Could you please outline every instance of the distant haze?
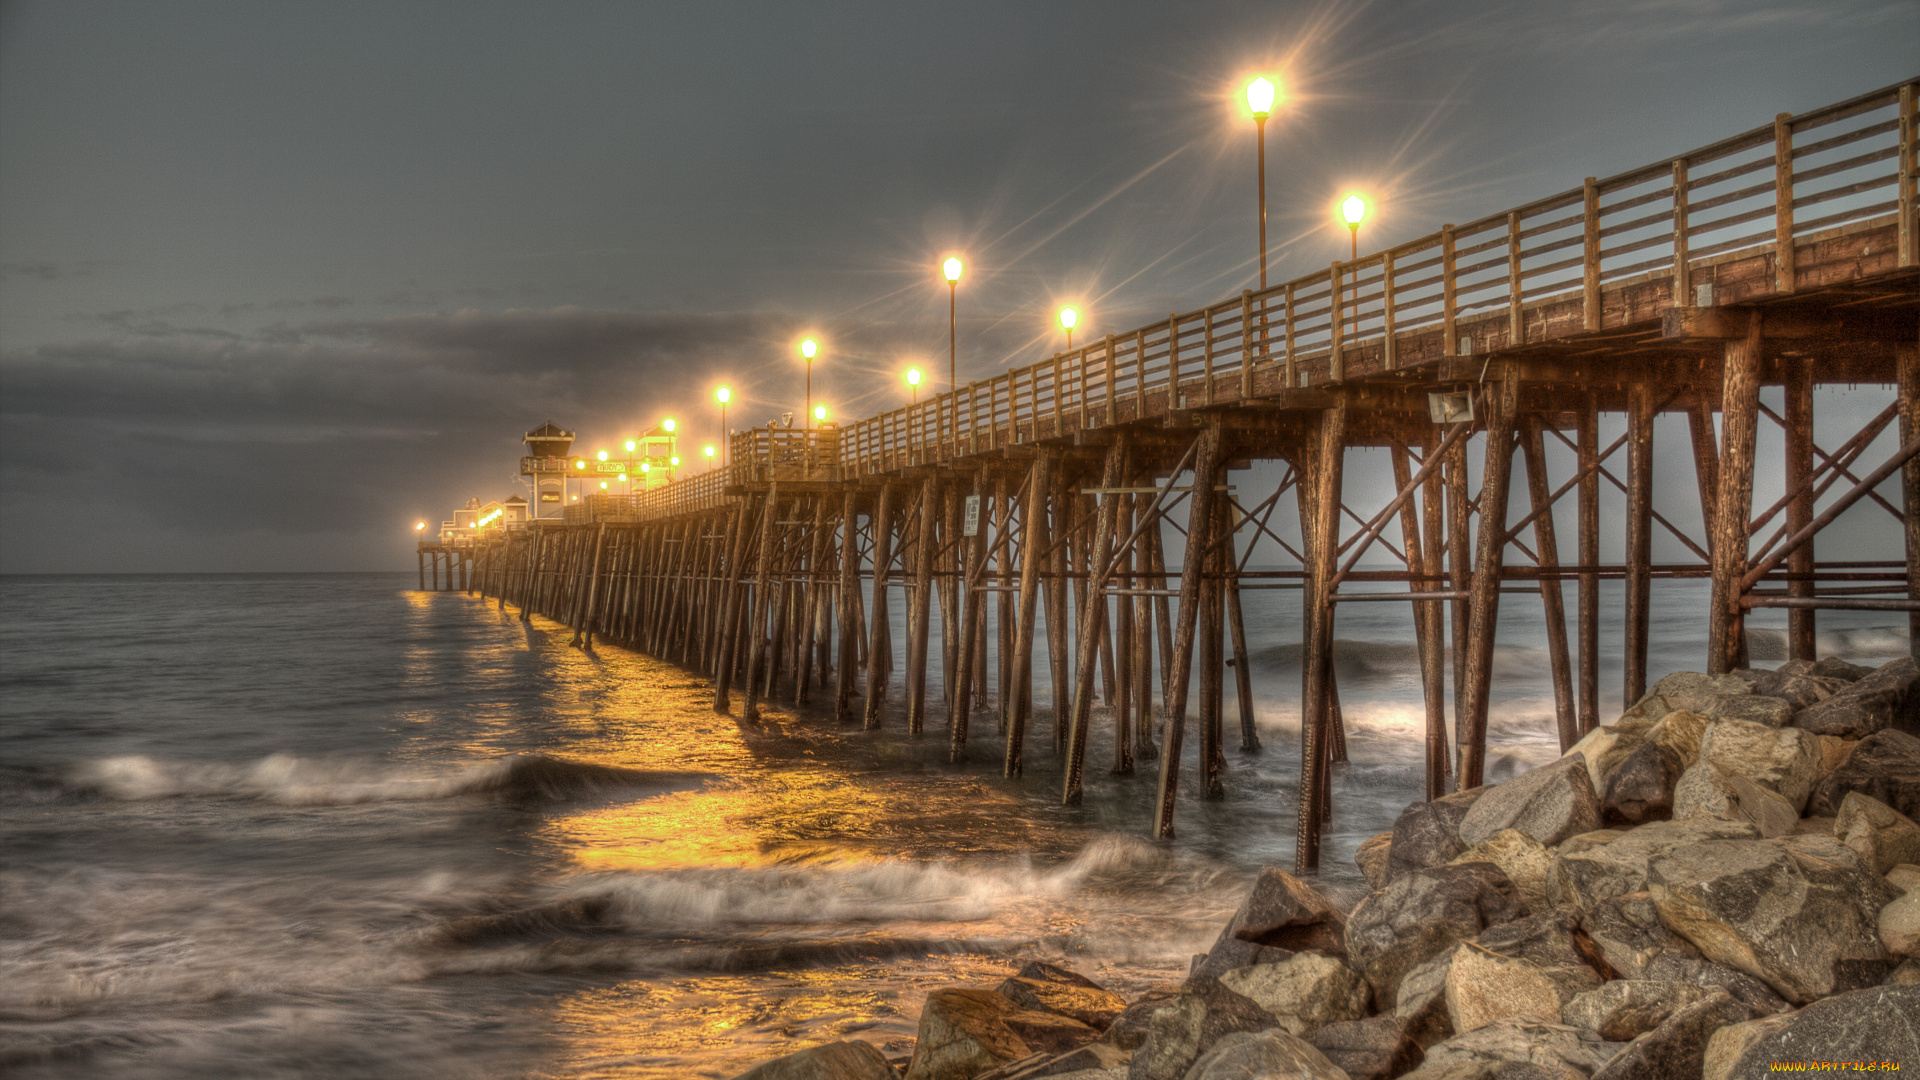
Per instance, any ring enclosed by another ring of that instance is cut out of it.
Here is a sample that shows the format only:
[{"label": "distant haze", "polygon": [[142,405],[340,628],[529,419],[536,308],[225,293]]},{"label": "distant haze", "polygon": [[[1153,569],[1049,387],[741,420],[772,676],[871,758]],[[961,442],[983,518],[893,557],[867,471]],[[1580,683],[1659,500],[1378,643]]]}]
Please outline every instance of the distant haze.
[{"label": "distant haze", "polygon": [[[802,370],[792,344],[804,332],[822,340],[813,395],[849,419],[904,401],[903,369],[917,363],[936,392],[946,380],[946,297],[937,262],[960,253],[960,379],[980,378],[1060,348],[1053,309],[1074,302],[1083,340],[1234,294],[1255,281],[1252,131],[1234,97],[1252,73],[1275,74],[1285,96],[1269,129],[1269,191],[1276,280],[1320,269],[1347,250],[1333,207],[1351,189],[1375,199],[1362,249],[1403,240],[1915,75],[1920,7],[1909,0],[1636,0],[1605,4],[1536,2],[895,4],[6,2],[0,19],[0,572],[410,568],[413,521],[437,522],[467,498],[514,494],[520,433],[549,419],[576,430],[588,451],[675,415],[695,445],[718,434],[711,388],[731,384],[736,427],[799,408]],[[1823,442],[1879,392],[1822,394]],[[1660,496],[1676,521],[1699,517],[1689,475]]]}]

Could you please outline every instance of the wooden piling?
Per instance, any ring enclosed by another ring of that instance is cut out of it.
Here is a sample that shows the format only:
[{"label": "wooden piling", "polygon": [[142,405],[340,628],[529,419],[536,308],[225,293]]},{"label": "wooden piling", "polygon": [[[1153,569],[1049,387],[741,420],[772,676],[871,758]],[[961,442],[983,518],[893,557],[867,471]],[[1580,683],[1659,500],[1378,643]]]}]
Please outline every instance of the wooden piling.
[{"label": "wooden piling", "polygon": [[1466,651],[1468,657],[1466,723],[1467,732],[1461,748],[1460,786],[1465,789],[1483,784],[1487,726],[1502,569],[1517,406],[1518,380],[1504,372],[1496,382],[1488,385],[1486,443],[1480,500],[1481,524],[1469,597],[1470,609]]},{"label": "wooden piling", "polygon": [[923,733],[924,722],[931,608],[933,597],[933,564],[936,550],[934,543],[939,503],[938,480],[930,476],[922,482],[918,531],[913,556],[913,590],[909,598],[909,611],[907,678],[908,731],[915,737]]},{"label": "wooden piling", "polygon": [[1628,388],[1628,477],[1626,507],[1623,690],[1623,701],[1628,707],[1645,697],[1647,689],[1647,663],[1650,614],[1651,550],[1651,507],[1653,491],[1654,444],[1652,388],[1642,381]]},{"label": "wooden piling", "polygon": [[1201,601],[1202,553],[1207,542],[1213,514],[1214,487],[1222,456],[1222,432],[1217,425],[1201,429],[1196,448],[1187,540],[1187,554],[1183,561],[1179,598],[1178,626],[1167,666],[1171,669],[1166,683],[1165,728],[1155,808],[1153,835],[1158,839],[1171,839],[1175,836],[1174,814],[1177,797],[1188,689],[1193,660],[1193,647]]},{"label": "wooden piling", "polygon": [[1573,692],[1562,584],[1558,576],[1559,562],[1554,515],[1550,506],[1543,435],[1543,420],[1533,415],[1525,424],[1522,437],[1530,509],[1534,514],[1533,529],[1540,576],[1539,585],[1546,631],[1546,645],[1555,704],[1556,724],[1562,752],[1569,750],[1580,737]]},{"label": "wooden piling", "polygon": [[1339,526],[1348,407],[1344,394],[1319,415],[1317,443],[1295,467],[1304,479],[1300,495],[1306,562],[1302,593],[1302,735],[1295,860],[1296,872],[1310,872],[1319,868],[1321,827],[1327,816],[1326,799],[1333,656],[1333,605],[1329,602],[1328,587],[1337,569]]},{"label": "wooden piling", "polygon": [[[1786,358],[1781,362],[1784,396],[1784,487],[1790,492],[1799,491],[1787,505],[1786,523],[1789,534],[1796,533],[1813,521],[1814,505],[1811,482],[1814,452],[1812,402],[1813,375],[1811,363],[1804,358]],[[1788,651],[1790,659],[1816,661],[1816,610],[1809,608],[1793,608],[1788,611]],[[1806,598],[1814,596],[1815,540],[1811,539],[1789,554],[1788,569],[1795,576],[1786,584],[1788,596]]]},{"label": "wooden piling", "polygon": [[888,675],[887,657],[890,652],[888,588],[892,558],[893,507],[892,502],[894,484],[890,481],[883,481],[876,496],[876,509],[872,522],[872,607],[864,708],[864,727],[873,731],[880,727]]},{"label": "wooden piling", "polygon": [[1034,457],[1022,511],[1018,621],[1012,664],[1013,686],[1013,706],[1006,743],[1004,775],[1014,777],[1023,774],[1025,735],[1032,709],[1032,679],[1033,645],[1040,595],[1040,574],[1047,544],[1046,511],[1053,462],[1051,453],[1044,451]]},{"label": "wooden piling", "polygon": [[1596,568],[1599,563],[1599,476],[1596,466],[1599,453],[1597,406],[1592,394],[1588,394],[1578,415],[1576,437],[1576,467],[1582,474],[1577,490],[1577,562],[1582,567],[1578,581],[1577,604],[1578,634],[1578,723],[1583,736],[1599,725],[1598,689],[1599,669],[1599,577]]},{"label": "wooden piling", "polygon": [[1746,337],[1726,342],[1721,398],[1722,416],[1718,487],[1712,544],[1712,594],[1708,628],[1708,673],[1721,674],[1745,665],[1745,610],[1741,605],[1740,581],[1747,571],[1759,385],[1762,365],[1760,312],[1750,312]]}]

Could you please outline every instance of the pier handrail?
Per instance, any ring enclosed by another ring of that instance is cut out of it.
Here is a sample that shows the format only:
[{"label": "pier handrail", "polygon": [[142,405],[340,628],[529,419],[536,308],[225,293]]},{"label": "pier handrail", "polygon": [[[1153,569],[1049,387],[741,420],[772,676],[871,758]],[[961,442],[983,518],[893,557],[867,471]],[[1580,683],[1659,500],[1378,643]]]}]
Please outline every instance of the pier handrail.
[{"label": "pier handrail", "polygon": [[[1916,265],[1916,78],[1747,131],[1694,150],[1405,242],[1278,284],[1161,320],[838,428],[836,479],[870,476],[1166,411],[1243,401],[1285,389],[1327,387],[1358,375],[1400,370],[1644,322],[1671,306],[1712,306],[1795,291],[1795,247],[1897,221],[1900,267]],[[742,482],[756,478],[755,467],[805,462],[805,472],[820,479],[819,446],[796,459],[788,439],[806,432],[768,427],[734,435],[733,474]],[[696,476],[647,493],[647,513],[687,513],[708,495]],[[1771,280],[1720,280],[1716,267],[1757,254],[1771,255]]]}]

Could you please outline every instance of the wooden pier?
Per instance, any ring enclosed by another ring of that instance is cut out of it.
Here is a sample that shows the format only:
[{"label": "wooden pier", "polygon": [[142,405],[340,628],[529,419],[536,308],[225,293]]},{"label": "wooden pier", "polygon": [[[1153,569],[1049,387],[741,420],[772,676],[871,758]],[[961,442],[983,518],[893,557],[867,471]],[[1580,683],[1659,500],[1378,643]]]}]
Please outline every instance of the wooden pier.
[{"label": "wooden pier", "polygon": [[[831,701],[840,719],[880,727],[887,693],[903,694],[906,730],[948,739],[954,758],[966,755],[971,723],[996,723],[1010,777],[1042,734],[1063,761],[1062,802],[1081,799],[1095,702],[1114,735],[1111,771],[1159,770],[1150,830],[1170,838],[1186,739],[1198,739],[1198,796],[1222,799],[1230,694],[1243,753],[1259,750],[1240,594],[1248,588],[1303,592],[1302,752],[1296,865],[1315,869],[1330,808],[1329,766],[1347,756],[1331,650],[1343,603],[1410,602],[1424,692],[1427,796],[1483,782],[1496,618],[1503,603],[1539,603],[1561,746],[1599,724],[1600,582],[1620,582],[1626,594],[1624,699],[1645,694],[1652,579],[1698,577],[1712,582],[1701,667],[1719,673],[1744,664],[1750,609],[1787,608],[1791,656],[1811,658],[1819,609],[1904,611],[1920,643],[1920,265],[1916,255],[1916,80],[1735,135],[1715,144],[1186,313],[837,429],[752,428],[732,439],[732,465],[631,496],[592,498],[557,521],[492,534],[473,547],[469,590],[565,623],[583,648],[604,639],[711,676],[716,708],[755,723],[764,700]],[[1889,561],[1818,559],[1817,537],[1842,510],[1865,501],[1886,509]],[[1813,442],[1813,387],[1836,383],[1883,389],[1885,408],[1836,447]],[[1354,507],[1342,483],[1348,448],[1387,449],[1397,490],[1382,506]],[[1654,508],[1655,477],[1680,470],[1696,480],[1705,535],[1687,535]],[[1784,431],[1786,496],[1755,507],[1756,432],[1769,423]],[[1287,550],[1301,570],[1251,570],[1247,557],[1261,536]],[[1284,463],[1271,490],[1249,491],[1227,478],[1258,460]],[[1689,437],[1677,446],[1653,438],[1657,415],[1685,416]],[[1654,564],[1654,529],[1673,535],[1692,561]],[[1566,499],[1576,504],[1570,556],[1550,508]],[[1602,484],[1625,492],[1624,519],[1601,518]],[[1602,563],[1600,537],[1624,529],[1625,560]],[[943,695],[928,700],[936,607]],[[1600,414],[1624,413],[1626,433],[1601,446]],[[1547,445],[1571,451],[1571,475],[1549,475]],[[1899,449],[1882,461],[1863,455],[1891,427]],[[1035,700],[1034,664],[1051,672],[1052,700]],[[1783,388],[1783,410],[1761,403],[1761,386]],[[905,635],[905,671],[895,672],[894,635]],[[1275,523],[1296,514],[1300,547]],[[1898,501],[1874,491],[1898,472]]]}]

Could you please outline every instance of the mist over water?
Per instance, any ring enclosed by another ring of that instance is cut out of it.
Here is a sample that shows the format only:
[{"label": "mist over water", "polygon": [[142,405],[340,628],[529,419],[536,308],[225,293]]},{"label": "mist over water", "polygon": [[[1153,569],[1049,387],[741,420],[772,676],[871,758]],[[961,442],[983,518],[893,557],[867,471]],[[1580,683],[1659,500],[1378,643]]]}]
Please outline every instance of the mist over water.
[{"label": "mist over water", "polygon": [[[464,595],[411,593],[408,574],[6,578],[0,595],[0,1071],[27,1077],[729,1076],[793,1043],[857,1036],[905,1053],[926,991],[945,983],[989,981],[1031,958],[1062,959],[1125,994],[1181,977],[1264,863],[1291,865],[1298,733],[1297,595],[1250,591],[1245,596],[1262,754],[1240,754],[1229,678],[1227,799],[1209,804],[1183,791],[1175,843],[1145,840],[1156,762],[1113,778],[1104,712],[1097,712],[1085,806],[1061,808],[1045,664],[1039,665],[1025,777],[1003,780],[994,720],[976,716],[969,764],[948,765],[936,641],[928,736],[906,737],[896,687],[883,732],[838,725],[822,707],[773,706],[759,729],[713,714],[709,686],[683,670],[610,647],[591,655],[566,647],[567,630]],[[1337,768],[1322,888],[1349,901],[1363,889],[1350,853],[1421,792],[1423,711],[1406,604],[1347,604],[1337,619],[1339,684],[1353,761]],[[1510,594],[1504,600],[1488,761],[1495,779],[1557,755],[1538,601]],[[1704,583],[1656,583],[1652,675],[1699,666]],[[1869,613],[1823,613],[1822,649],[1865,661],[1905,651],[1904,633]],[[1619,711],[1618,594],[1603,587],[1603,713]],[[1776,659],[1777,628],[1756,620],[1755,660]]]}]

